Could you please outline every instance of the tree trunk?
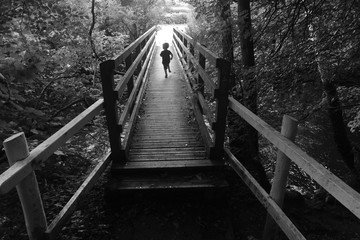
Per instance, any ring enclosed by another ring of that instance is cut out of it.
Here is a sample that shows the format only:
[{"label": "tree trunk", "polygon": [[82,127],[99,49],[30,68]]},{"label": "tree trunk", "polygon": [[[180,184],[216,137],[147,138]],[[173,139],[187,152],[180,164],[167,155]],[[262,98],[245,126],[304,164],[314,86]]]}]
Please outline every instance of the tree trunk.
[{"label": "tree trunk", "polygon": [[223,2],[222,0],[218,0],[219,4],[223,5],[222,6],[221,13],[221,18],[223,22],[222,39],[222,52],[223,58],[230,62],[231,64],[230,82],[229,87],[231,88],[235,85],[234,74],[233,66],[234,60],[234,49],[233,44],[232,25],[231,14],[230,1],[227,1]]},{"label": "tree trunk", "polygon": [[328,108],[328,112],[333,131],[334,136],[334,140],[338,150],[341,155],[342,159],[353,175],[355,177],[359,180],[360,178],[358,170],[355,167],[354,161],[355,155],[354,149],[348,137],[346,126],[343,117],[343,113],[340,100],[338,96],[337,89],[334,83],[334,72],[333,68],[331,64],[331,58],[328,56],[327,51],[322,51],[321,48],[324,37],[326,31],[326,21],[321,15],[315,20],[314,34],[316,43],[315,46],[315,50],[317,54],[316,63],[323,87],[323,91],[325,92],[327,98]]},{"label": "tree trunk", "polygon": [[[242,54],[242,79],[238,79],[239,83],[242,81],[243,92],[243,96],[233,96],[237,99],[241,98],[242,104],[254,113],[257,114],[257,84],[254,71],[255,67],[254,47],[253,42],[251,17],[250,6],[250,0],[238,0],[238,19],[240,34],[240,46]],[[241,119],[232,117],[235,114],[230,114],[229,119],[229,124],[236,133],[235,139],[230,139],[230,146],[236,148],[236,152],[239,151],[240,158],[245,160],[258,176],[259,182],[266,191],[269,191],[271,186],[268,180],[264,169],[259,159],[258,152],[259,148],[258,141],[258,132],[248,124],[248,123]]]},{"label": "tree trunk", "polygon": [[346,126],[344,122],[342,109],[340,100],[338,96],[336,87],[332,81],[331,74],[330,70],[326,67],[326,63],[324,58],[318,58],[317,62],[318,68],[323,86],[323,89],[327,97],[328,108],[328,112],[334,136],[334,140],[338,150],[344,162],[350,170],[354,175],[355,177],[359,178],[359,174],[354,164],[354,150],[352,145],[348,137]]}]

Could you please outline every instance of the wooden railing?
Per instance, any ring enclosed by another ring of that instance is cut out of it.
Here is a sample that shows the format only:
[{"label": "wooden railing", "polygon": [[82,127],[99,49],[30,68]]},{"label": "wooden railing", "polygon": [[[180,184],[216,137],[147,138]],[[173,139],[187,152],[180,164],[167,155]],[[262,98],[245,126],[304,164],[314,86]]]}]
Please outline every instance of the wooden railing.
[{"label": "wooden railing", "polygon": [[[206,149],[210,159],[214,159],[221,160],[223,156],[223,145],[225,136],[226,118],[226,113],[228,102],[228,82],[230,71],[230,63],[221,58],[218,57],[207,49],[196,42],[186,34],[174,29],[173,39],[175,48],[181,62],[188,78],[191,88],[196,90],[192,99],[193,103],[195,116],[199,124],[201,133],[205,143]],[[213,112],[206,102],[204,94],[208,93],[215,99],[216,103],[215,111]],[[206,63],[208,63],[208,68],[217,71],[217,79],[213,80],[210,75],[206,73]],[[203,117],[203,113],[206,117],[206,120],[211,126],[213,133],[209,133]],[[191,73],[195,70],[198,75],[195,76]]]},{"label": "wooden railing", "polygon": [[[217,135],[221,135],[222,142],[218,143],[222,148],[228,163],[236,172],[266,209],[269,216],[267,220],[263,235],[263,240],[268,239],[273,239],[275,222],[290,239],[306,239],[281,209],[288,175],[290,162],[294,163],[298,166],[342,204],[358,218],[360,219],[360,194],[354,190],[294,144],[292,140],[294,139],[296,130],[296,120],[284,115],[282,130],[281,134],[230,96],[227,95],[227,85],[228,75],[222,71],[229,71],[229,65],[195,41],[188,35],[175,29],[174,32],[174,44],[187,76],[195,94],[194,101],[195,106],[194,111],[201,128],[202,134],[207,145],[212,148],[214,144],[210,135],[211,129],[207,129],[205,125],[206,121],[212,122],[212,128]],[[225,130],[226,113],[228,108],[232,109],[241,117],[274,145],[279,149],[274,178],[270,194],[265,191],[255,179],[232,153],[229,149],[224,148],[223,136],[221,132]],[[202,85],[205,85],[212,94],[217,100],[216,121],[212,121],[212,115],[209,107],[205,106],[204,92]],[[218,68],[220,77],[217,83],[211,80],[210,76],[205,72],[205,60]]]},{"label": "wooden railing", "polygon": [[53,238],[73,212],[80,198],[92,188],[110,161],[109,153],[105,154],[99,161],[97,165],[53,221],[48,226],[46,219],[34,170],[39,169],[42,164],[61,146],[96,116],[100,113],[103,108],[103,100],[100,99],[59,130],[49,138],[39,145],[29,153],[24,133],[18,133],[4,141],[4,145],[8,160],[11,166],[5,172],[0,175],[0,193],[5,194],[16,186],[21,202],[25,219],[28,234],[30,239],[36,239]]},{"label": "wooden railing", "polygon": [[[24,214],[28,235],[31,240],[46,239],[54,239],[74,211],[79,201],[95,184],[98,179],[112,160],[118,160],[119,153],[127,149],[131,136],[135,117],[136,117],[148,77],[148,70],[155,43],[155,27],[153,27],[125,49],[121,55],[114,60],[105,61],[100,66],[104,98],[99,100],[34,149],[29,153],[24,133],[18,133],[4,141],[4,145],[9,162],[11,166],[0,176],[0,193],[5,194],[15,187],[17,188]],[[106,110],[106,117],[109,131],[111,150],[99,159],[96,166],[52,222],[48,226],[34,170],[39,168],[53,153],[104,109]],[[127,88],[128,97],[124,111],[118,117],[117,103],[123,94]],[[116,87],[113,76],[117,71],[117,67],[124,62],[126,71]],[[124,128],[127,123],[125,138],[121,146],[120,135]]]},{"label": "wooden railing", "polygon": [[[155,41],[156,27],[154,26],[141,36],[124,50],[122,54],[114,60],[109,60],[100,64],[101,79],[103,88],[104,98],[104,104],[109,134],[112,160],[117,161],[126,162],[127,155],[133,132],[136,117],[138,113],[142,98],[148,78],[150,62],[154,51]],[[115,87],[114,75],[122,63],[125,63],[126,71]],[[123,95],[126,89],[128,97],[124,110],[121,113],[119,106],[119,102]]]}]

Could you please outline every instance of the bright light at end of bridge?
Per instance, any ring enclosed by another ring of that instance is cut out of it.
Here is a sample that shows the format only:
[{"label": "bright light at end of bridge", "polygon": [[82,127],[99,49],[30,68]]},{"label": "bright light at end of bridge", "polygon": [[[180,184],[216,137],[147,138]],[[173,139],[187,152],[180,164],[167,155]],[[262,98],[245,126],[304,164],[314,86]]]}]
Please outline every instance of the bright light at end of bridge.
[{"label": "bright light at end of bridge", "polygon": [[158,25],[158,31],[156,37],[156,42],[157,46],[162,46],[162,44],[166,42],[170,44],[170,47],[172,44],[173,28],[179,28],[180,30],[184,30],[186,25]]}]

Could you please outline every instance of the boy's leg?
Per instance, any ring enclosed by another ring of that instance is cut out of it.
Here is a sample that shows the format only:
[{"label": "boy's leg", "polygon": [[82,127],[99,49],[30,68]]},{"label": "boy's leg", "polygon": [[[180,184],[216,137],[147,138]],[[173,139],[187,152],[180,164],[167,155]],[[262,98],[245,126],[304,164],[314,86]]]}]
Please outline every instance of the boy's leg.
[{"label": "boy's leg", "polygon": [[167,78],[167,68],[168,66],[164,64],[164,65],[165,78]]}]

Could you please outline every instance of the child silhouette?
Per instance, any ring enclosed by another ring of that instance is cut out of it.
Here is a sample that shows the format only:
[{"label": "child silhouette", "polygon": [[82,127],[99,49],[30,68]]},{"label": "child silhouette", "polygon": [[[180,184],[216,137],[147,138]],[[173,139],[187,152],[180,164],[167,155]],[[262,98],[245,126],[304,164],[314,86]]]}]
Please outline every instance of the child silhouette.
[{"label": "child silhouette", "polygon": [[169,70],[169,74],[171,72],[169,64],[170,62],[173,58],[173,54],[168,50],[169,46],[169,44],[168,43],[164,43],[162,46],[164,50],[160,53],[160,55],[162,58],[162,63],[164,67],[165,74],[165,78],[169,77],[168,76],[167,73],[167,70]]}]

